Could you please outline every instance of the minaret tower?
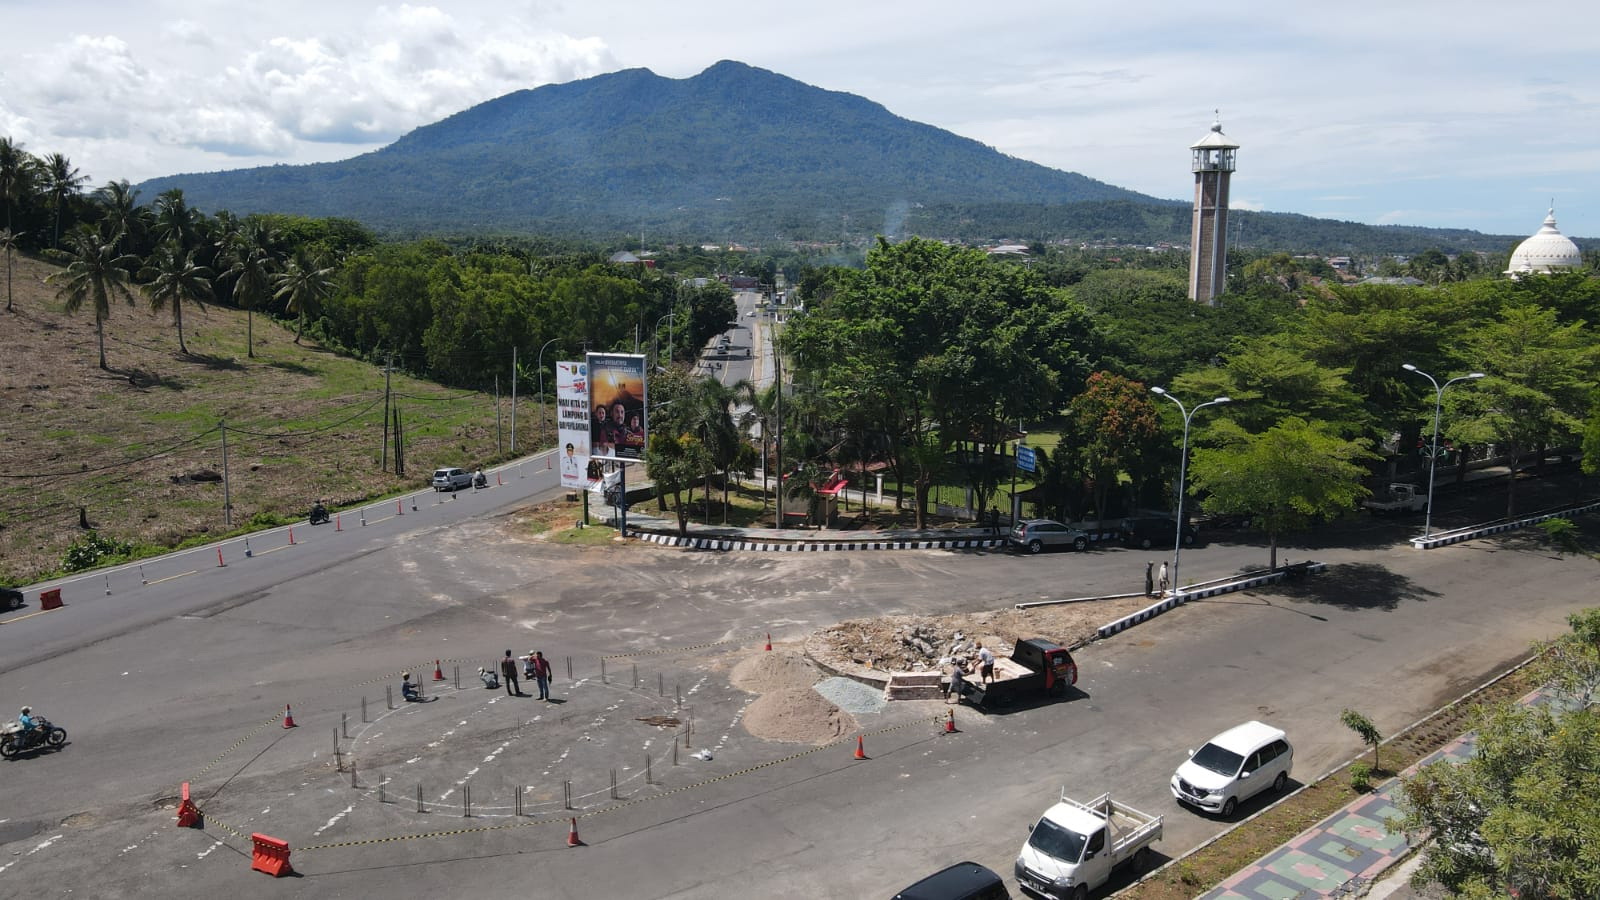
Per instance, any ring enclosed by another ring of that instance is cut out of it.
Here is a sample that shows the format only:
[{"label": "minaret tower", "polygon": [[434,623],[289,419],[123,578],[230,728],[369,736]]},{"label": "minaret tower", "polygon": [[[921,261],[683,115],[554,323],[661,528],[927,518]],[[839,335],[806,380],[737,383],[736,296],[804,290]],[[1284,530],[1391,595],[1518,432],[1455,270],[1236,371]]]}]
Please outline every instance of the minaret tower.
[{"label": "minaret tower", "polygon": [[1230,178],[1234,170],[1237,146],[1223,135],[1219,117],[1204,137],[1191,146],[1193,172],[1195,177],[1189,292],[1190,299],[1209,305],[1215,305],[1217,297],[1224,292],[1226,277],[1226,243]]}]

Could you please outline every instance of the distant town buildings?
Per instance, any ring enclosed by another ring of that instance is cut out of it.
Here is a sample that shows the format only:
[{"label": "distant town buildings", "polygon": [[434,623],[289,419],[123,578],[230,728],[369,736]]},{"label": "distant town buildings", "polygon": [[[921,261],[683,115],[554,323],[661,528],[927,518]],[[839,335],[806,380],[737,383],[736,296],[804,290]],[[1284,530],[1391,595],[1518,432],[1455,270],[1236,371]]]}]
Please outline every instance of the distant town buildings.
[{"label": "distant town buildings", "polygon": [[1235,167],[1237,145],[1227,140],[1217,119],[1206,135],[1191,146],[1192,168],[1195,178],[1189,290],[1190,299],[1213,306],[1226,287],[1226,241],[1230,179]]},{"label": "distant town buildings", "polygon": [[1514,280],[1533,274],[1547,274],[1578,269],[1583,263],[1581,252],[1577,245],[1558,230],[1552,205],[1539,231],[1519,244],[1512,254],[1508,267],[1504,273]]}]

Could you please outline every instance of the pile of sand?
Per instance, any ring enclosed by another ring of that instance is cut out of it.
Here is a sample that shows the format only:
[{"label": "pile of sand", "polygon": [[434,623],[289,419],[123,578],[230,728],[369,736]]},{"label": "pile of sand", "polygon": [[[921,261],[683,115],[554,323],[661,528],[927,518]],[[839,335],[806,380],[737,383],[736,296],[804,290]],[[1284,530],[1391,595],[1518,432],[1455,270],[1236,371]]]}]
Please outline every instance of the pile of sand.
[{"label": "pile of sand", "polygon": [[747,708],[743,720],[745,727],[752,735],[767,740],[822,744],[858,730],[854,719],[809,687],[786,686],[763,694]]},{"label": "pile of sand", "polygon": [[855,719],[812,689],[821,677],[820,672],[798,652],[781,651],[759,651],[735,664],[730,677],[732,684],[742,690],[762,695],[747,707],[741,723],[752,736],[767,740],[821,744],[856,730]]}]

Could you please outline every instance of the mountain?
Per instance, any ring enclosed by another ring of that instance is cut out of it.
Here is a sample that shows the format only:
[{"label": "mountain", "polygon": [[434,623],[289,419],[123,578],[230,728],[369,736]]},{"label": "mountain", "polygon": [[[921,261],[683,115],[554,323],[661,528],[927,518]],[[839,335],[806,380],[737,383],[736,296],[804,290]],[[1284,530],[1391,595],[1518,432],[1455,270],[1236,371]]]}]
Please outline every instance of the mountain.
[{"label": "mountain", "polygon": [[175,186],[198,209],[351,217],[381,230],[430,232],[503,231],[593,234],[665,229],[684,237],[766,235],[805,238],[848,230],[897,232],[896,222],[929,207],[1118,201],[1169,206],[1176,204],[1002,154],[976,141],[893,115],[880,105],[851,94],[827,91],[739,62],[723,61],[688,79],[671,79],[635,69],[512,93],[415,130],[380,150],[340,162],[162,177],[138,186],[147,198]]}]

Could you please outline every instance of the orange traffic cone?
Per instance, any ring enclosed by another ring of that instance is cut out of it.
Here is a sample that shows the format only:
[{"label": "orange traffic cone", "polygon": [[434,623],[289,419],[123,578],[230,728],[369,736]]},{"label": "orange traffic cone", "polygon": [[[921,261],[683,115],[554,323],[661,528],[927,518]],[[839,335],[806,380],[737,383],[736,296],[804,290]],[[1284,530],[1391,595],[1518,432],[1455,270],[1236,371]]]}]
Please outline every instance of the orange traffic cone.
[{"label": "orange traffic cone", "polygon": [[446,680],[440,664],[440,660],[436,659],[436,664],[435,671],[433,675],[433,680],[438,681]]},{"label": "orange traffic cone", "polygon": [[503,486],[503,482],[501,479],[501,473],[497,471],[496,474],[496,480],[497,486]]},{"label": "orange traffic cone", "polygon": [[286,710],[284,719],[282,725],[283,728],[287,729],[297,727],[292,715],[292,709],[290,705],[286,704]]},{"label": "orange traffic cone", "polygon": [[864,737],[858,734],[858,742],[857,747],[854,752],[854,759],[859,760],[864,760],[868,759],[864,751]]},{"label": "orange traffic cone", "polygon": [[404,516],[403,501],[397,498],[397,516]]},{"label": "orange traffic cone", "polygon": [[336,513],[336,532],[342,531],[342,519],[340,514]]},{"label": "orange traffic cone", "polygon": [[770,633],[767,633],[766,638],[765,651],[772,651],[772,644],[771,642]]},{"label": "orange traffic cone", "polygon": [[567,847],[577,847],[583,845],[578,833],[576,826],[576,818],[571,818],[570,825],[569,834],[567,838]]},{"label": "orange traffic cone", "polygon": [[218,567],[225,567],[226,565],[223,558],[223,554],[220,545],[217,549]]},{"label": "orange traffic cone", "polygon": [[950,734],[959,733],[955,725],[953,715],[953,710],[947,710],[947,718],[943,732],[943,733]]},{"label": "orange traffic cone", "polygon": [[292,526],[288,530],[288,541],[289,545],[295,545],[296,543],[294,538]]}]

